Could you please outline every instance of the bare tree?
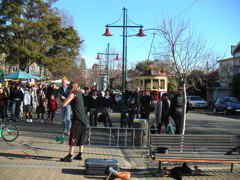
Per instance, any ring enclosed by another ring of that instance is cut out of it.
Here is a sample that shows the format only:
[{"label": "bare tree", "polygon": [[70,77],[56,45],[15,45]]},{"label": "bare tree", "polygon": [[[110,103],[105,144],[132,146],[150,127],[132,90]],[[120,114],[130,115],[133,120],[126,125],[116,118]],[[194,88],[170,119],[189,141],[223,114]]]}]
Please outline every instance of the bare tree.
[{"label": "bare tree", "polygon": [[180,84],[183,88],[183,106],[181,126],[181,134],[185,134],[186,116],[187,97],[186,96],[186,88],[192,84],[187,84],[188,77],[189,77],[192,71],[204,64],[206,64],[206,62],[211,53],[210,49],[207,49],[206,42],[201,35],[194,33],[189,27],[189,22],[185,21],[184,19],[178,20],[173,19],[169,18],[170,19],[163,19],[162,23],[158,28],[160,33],[161,41],[159,44],[159,58],[166,59],[171,62],[172,66],[171,65],[172,72],[179,81]]},{"label": "bare tree", "polygon": [[[107,78],[105,78],[103,83],[105,84],[106,83],[108,89],[109,87],[110,91],[112,88],[116,88],[116,87],[120,86],[121,82],[121,79],[120,79],[122,71],[121,70],[121,60],[117,60],[115,59],[115,55],[113,56],[109,56],[109,60],[107,57],[107,55],[106,54],[105,59],[101,59],[99,62],[99,75],[104,76],[106,76],[108,70],[108,81]],[[114,48],[110,50],[110,54],[117,54]]]},{"label": "bare tree", "polygon": [[109,83],[109,88],[110,90],[114,88],[119,88],[121,85],[121,74],[122,74],[120,70],[121,69],[121,65],[122,64],[118,63],[114,65],[116,67],[110,70]]},{"label": "bare tree", "polygon": [[58,14],[61,18],[62,22],[62,26],[65,28],[69,27],[74,26],[74,22],[72,14],[71,16],[70,14],[67,10],[63,9],[59,10],[58,9]]}]

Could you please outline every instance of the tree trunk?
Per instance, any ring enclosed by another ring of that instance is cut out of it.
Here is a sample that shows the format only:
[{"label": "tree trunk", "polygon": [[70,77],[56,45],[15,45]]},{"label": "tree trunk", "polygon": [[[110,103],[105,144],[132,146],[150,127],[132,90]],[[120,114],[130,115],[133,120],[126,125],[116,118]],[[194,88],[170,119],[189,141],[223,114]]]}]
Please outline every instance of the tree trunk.
[{"label": "tree trunk", "polygon": [[27,64],[25,60],[23,59],[19,59],[19,68],[20,70],[25,71],[27,66]]},{"label": "tree trunk", "polygon": [[182,111],[182,115],[181,120],[182,118],[181,123],[181,134],[184,135],[185,133],[186,120],[186,116],[187,102],[186,88],[186,84],[184,80],[183,87],[183,104],[182,109],[183,107]]}]

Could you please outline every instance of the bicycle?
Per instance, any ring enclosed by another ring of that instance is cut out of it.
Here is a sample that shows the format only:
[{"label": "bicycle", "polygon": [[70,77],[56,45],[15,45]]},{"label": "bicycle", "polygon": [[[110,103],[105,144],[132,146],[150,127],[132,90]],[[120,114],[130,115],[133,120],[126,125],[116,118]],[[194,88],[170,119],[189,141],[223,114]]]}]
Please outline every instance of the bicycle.
[{"label": "bicycle", "polygon": [[0,125],[0,138],[4,138],[2,139],[7,142],[12,142],[16,140],[20,134],[19,130],[17,126],[13,124],[8,124],[6,125],[2,123]]}]

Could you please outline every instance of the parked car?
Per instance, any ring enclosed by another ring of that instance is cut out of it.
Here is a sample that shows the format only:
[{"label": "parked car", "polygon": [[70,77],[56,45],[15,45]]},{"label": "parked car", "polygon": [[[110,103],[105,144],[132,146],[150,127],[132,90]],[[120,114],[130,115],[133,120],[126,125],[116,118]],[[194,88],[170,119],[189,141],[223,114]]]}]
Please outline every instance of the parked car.
[{"label": "parked car", "polygon": [[236,113],[240,113],[240,103],[237,99],[237,98],[229,96],[221,96],[223,97],[219,97],[216,101],[214,107],[214,112],[216,113],[221,111],[222,112],[227,115],[227,114],[232,113],[232,114]]},{"label": "parked car", "polygon": [[190,108],[194,109],[195,108],[207,108],[208,106],[208,105],[207,101],[206,101],[199,96],[189,96],[187,97],[188,99]]}]

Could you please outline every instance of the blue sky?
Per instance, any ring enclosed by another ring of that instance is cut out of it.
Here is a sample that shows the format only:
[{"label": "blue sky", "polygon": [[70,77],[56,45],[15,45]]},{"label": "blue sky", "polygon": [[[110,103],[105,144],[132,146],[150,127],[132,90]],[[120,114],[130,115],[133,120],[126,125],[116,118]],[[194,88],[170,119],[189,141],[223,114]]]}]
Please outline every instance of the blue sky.
[{"label": "blue sky", "polygon": [[[93,63],[98,63],[98,60],[95,59],[98,52],[105,52],[108,43],[110,43],[110,49],[114,49],[116,53],[122,54],[122,29],[120,28],[111,28],[111,33],[115,36],[107,37],[101,35],[105,32],[105,25],[113,23],[119,19],[122,13],[122,8],[125,7],[128,9],[128,17],[135,23],[143,25],[145,29],[156,28],[161,21],[163,17],[183,17],[190,20],[190,25],[194,30],[196,32],[202,34],[203,38],[206,39],[209,48],[213,47],[216,52],[220,54],[225,54],[226,57],[230,57],[230,45],[236,45],[240,40],[240,25],[239,14],[240,0],[83,0],[60,0],[54,4],[57,8],[66,10],[73,17],[75,30],[76,29],[80,36],[84,41],[84,46],[81,50],[80,53],[86,60],[87,67],[90,68]],[[147,59],[152,39],[152,32],[148,31],[145,37],[132,37],[128,38],[128,67],[132,67],[139,61]],[[129,34],[136,34],[138,29],[129,30]],[[154,41],[153,46],[157,46],[157,37]],[[116,25],[122,25],[122,18]],[[151,55],[149,59],[154,59]]]}]

